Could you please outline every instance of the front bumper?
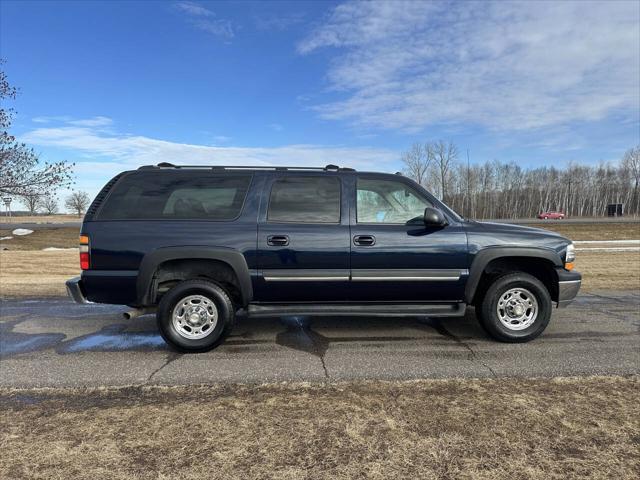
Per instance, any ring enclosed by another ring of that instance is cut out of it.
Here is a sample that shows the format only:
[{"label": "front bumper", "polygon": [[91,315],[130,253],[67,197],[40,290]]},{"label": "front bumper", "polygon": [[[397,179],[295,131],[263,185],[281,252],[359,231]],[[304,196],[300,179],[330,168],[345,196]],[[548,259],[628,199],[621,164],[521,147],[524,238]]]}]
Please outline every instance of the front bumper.
[{"label": "front bumper", "polygon": [[574,300],[578,293],[581,286],[581,281],[582,275],[578,272],[563,270],[558,270],[558,298],[557,307],[562,308],[567,306]]},{"label": "front bumper", "polygon": [[73,299],[77,303],[84,304],[89,303],[83,291],[81,277],[77,276],[66,281],[66,287],[69,297]]}]

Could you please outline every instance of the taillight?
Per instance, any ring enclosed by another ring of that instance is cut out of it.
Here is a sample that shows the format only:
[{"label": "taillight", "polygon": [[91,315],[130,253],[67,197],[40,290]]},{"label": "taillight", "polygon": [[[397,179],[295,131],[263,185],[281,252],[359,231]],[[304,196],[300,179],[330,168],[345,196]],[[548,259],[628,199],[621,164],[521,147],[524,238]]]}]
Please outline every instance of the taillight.
[{"label": "taillight", "polygon": [[85,235],[80,235],[79,241],[80,261],[80,266],[82,270],[86,270],[90,268],[90,262],[89,241],[89,237]]}]

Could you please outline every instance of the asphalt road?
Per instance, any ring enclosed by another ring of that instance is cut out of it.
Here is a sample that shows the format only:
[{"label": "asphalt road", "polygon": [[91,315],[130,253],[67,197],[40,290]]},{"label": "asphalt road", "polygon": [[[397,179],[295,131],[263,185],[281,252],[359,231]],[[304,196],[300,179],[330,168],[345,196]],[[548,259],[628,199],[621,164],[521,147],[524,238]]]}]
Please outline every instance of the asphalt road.
[{"label": "asphalt road", "polygon": [[501,344],[487,338],[477,324],[472,311],[463,319],[440,320],[423,318],[390,319],[294,317],[252,320],[241,317],[231,337],[220,348],[208,353],[183,355],[168,349],[157,332],[153,315],[127,321],[120,317],[125,308],[101,305],[76,305],[65,299],[13,300],[0,303],[0,386],[13,387],[97,386],[159,384],[193,384],[217,382],[264,382],[294,380],[315,381],[350,379],[404,379],[458,377],[563,376],[603,374],[638,374],[640,370],[640,292],[602,292],[598,294],[583,294],[567,309],[555,311],[552,322],[542,337],[528,344]]}]

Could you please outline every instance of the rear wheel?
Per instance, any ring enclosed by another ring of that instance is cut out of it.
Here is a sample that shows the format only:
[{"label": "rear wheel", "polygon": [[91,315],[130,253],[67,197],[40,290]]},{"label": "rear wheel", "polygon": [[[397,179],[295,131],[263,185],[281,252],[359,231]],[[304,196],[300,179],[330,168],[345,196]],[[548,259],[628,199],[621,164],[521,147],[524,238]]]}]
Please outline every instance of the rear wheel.
[{"label": "rear wheel", "polygon": [[162,336],[167,343],[178,350],[186,352],[202,352],[210,350],[221,344],[232,330],[235,317],[235,311],[229,295],[221,286],[205,280],[187,280],[178,284],[164,294],[159,304],[157,312],[157,324]]},{"label": "rear wheel", "polygon": [[541,334],[547,326],[550,320],[552,308],[552,303],[550,295],[546,287],[536,278],[531,275],[521,272],[517,272],[500,277],[489,287],[481,302],[476,309],[477,315],[481,325],[492,337],[500,341],[513,343],[526,342],[535,338]]}]

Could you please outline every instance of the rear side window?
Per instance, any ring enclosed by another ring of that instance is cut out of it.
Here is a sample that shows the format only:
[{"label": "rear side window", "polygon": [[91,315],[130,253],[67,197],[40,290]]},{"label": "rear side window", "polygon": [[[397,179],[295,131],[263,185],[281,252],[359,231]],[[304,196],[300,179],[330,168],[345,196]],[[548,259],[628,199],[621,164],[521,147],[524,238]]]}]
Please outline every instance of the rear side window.
[{"label": "rear side window", "polygon": [[340,180],[335,177],[292,177],[280,178],[274,182],[271,191],[267,217],[268,221],[277,222],[300,223],[340,223]]},{"label": "rear side window", "polygon": [[103,220],[152,219],[183,219],[232,220],[240,214],[251,179],[249,175],[222,175],[199,171],[197,172],[151,172],[137,173],[126,176],[116,184],[101,210],[98,219]]}]

